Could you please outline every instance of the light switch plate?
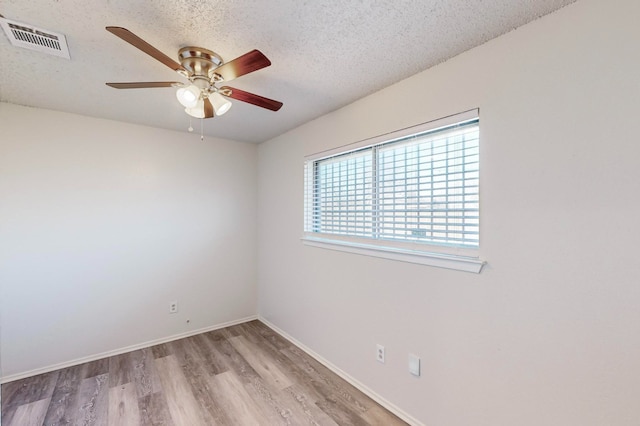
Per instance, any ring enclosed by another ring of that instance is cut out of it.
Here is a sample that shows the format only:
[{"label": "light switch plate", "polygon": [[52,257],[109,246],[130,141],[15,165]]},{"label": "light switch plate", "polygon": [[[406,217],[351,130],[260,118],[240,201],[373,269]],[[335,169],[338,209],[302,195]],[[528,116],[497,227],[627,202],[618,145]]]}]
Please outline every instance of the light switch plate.
[{"label": "light switch plate", "polygon": [[421,376],[420,375],[420,358],[417,356],[413,354],[409,354],[409,372],[413,375],[417,377]]}]

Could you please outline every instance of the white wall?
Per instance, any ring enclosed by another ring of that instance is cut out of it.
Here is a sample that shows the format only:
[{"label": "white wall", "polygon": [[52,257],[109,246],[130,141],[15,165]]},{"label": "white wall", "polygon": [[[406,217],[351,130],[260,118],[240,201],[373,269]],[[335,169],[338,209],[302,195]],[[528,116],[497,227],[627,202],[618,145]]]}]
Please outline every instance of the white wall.
[{"label": "white wall", "polygon": [[[375,94],[259,146],[259,308],[262,316],[426,425],[582,425],[637,425],[640,418],[640,267],[636,254],[640,235],[640,143],[636,126],[640,112],[640,2],[583,0]],[[302,246],[302,156],[476,107],[481,109],[481,256],[489,265],[478,275]],[[406,370],[409,351],[422,356],[423,377],[413,379]],[[375,362],[375,343],[386,345],[387,364]]]},{"label": "white wall", "polygon": [[[44,110],[0,103],[0,253],[2,374],[7,377],[56,364],[256,315],[257,146],[212,138],[201,141],[199,135],[174,132]],[[177,299],[180,312],[169,316],[168,303]]]}]

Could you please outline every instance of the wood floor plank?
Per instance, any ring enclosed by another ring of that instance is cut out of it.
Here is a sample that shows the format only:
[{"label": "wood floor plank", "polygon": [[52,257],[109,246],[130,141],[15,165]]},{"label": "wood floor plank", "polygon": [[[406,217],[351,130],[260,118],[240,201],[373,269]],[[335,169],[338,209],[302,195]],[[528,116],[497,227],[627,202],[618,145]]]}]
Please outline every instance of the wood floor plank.
[{"label": "wood floor plank", "polygon": [[140,414],[140,426],[174,426],[168,407],[167,402],[162,392],[158,392],[139,398],[138,402]]},{"label": "wood floor plank", "polygon": [[321,401],[317,401],[316,404],[321,410],[331,417],[334,421],[340,425],[366,426],[370,424],[361,417],[357,411],[339,399],[326,399]]},{"label": "wood floor plank", "polygon": [[12,419],[11,423],[5,423],[9,426],[42,426],[50,403],[50,398],[41,400],[19,406],[16,411]]},{"label": "wood floor plank", "polygon": [[261,378],[247,361],[225,337],[224,339],[214,341],[217,349],[223,356],[230,370],[236,372],[236,373],[244,383],[251,383],[256,378]]},{"label": "wood floor plank", "polygon": [[267,339],[268,335],[258,327],[252,325],[253,322],[245,324],[240,324],[243,326],[243,333],[242,337],[259,349],[259,353],[264,353],[268,358],[268,362],[273,363],[279,367],[281,371],[285,371],[290,380],[296,380],[289,374],[292,366],[291,360],[286,357],[281,350],[290,348],[292,344],[285,344],[284,342],[280,342],[276,339],[271,337]]},{"label": "wood floor plank", "polygon": [[158,344],[160,345],[155,345],[151,348],[154,358],[158,358],[165,357],[172,354],[171,353],[166,344]]},{"label": "wood floor plank", "polygon": [[156,366],[168,405],[169,411],[174,424],[180,426],[205,425],[203,418],[201,414],[201,410],[185,377],[174,355],[155,359]]},{"label": "wood floor plank", "polygon": [[51,399],[45,419],[45,424],[50,424],[54,425],[61,424],[71,424],[74,420],[75,414],[74,409],[77,405],[76,403],[80,384],[84,377],[86,364],[76,366],[67,368],[60,371]]},{"label": "wood floor plank", "polygon": [[43,374],[4,384],[1,386],[2,402],[3,407],[12,407],[37,401],[51,397],[56,385],[60,370]]},{"label": "wood floor plank", "polygon": [[0,421],[0,425],[2,424],[7,425],[11,425],[12,421],[13,418],[19,406],[7,406],[3,406],[1,412]]},{"label": "wood floor plank", "polygon": [[109,396],[108,379],[108,374],[103,374],[87,378],[82,381],[80,385],[75,409],[76,419],[75,423],[80,425],[107,426]]},{"label": "wood floor plank", "polygon": [[230,370],[234,372],[243,384],[253,400],[262,413],[264,424],[273,425],[288,424],[285,418],[288,414],[283,412],[278,405],[273,402],[272,393],[274,389],[272,386],[267,386],[262,378],[233,346],[228,340],[218,333],[212,337],[220,340],[214,340],[216,346],[225,358]]},{"label": "wood floor plank", "polygon": [[264,324],[257,320],[256,320],[241,324],[245,330],[250,331],[256,335],[260,337],[263,342],[268,342],[278,350],[290,348],[292,345],[292,343],[276,333],[271,329]]},{"label": "wood floor plank", "polygon": [[126,384],[131,382],[131,378],[130,359],[131,353],[123,353],[125,354],[116,355],[109,358],[109,387],[113,387]]},{"label": "wood floor plank", "polygon": [[398,426],[407,425],[407,423],[403,421],[385,409],[381,406],[376,404],[360,416],[369,424],[374,425],[379,425]]},{"label": "wood floor plank", "polygon": [[[310,373],[319,373],[312,367],[303,363],[295,363],[283,353],[293,345],[280,336],[276,337],[275,332],[272,331],[268,332],[262,328],[270,330],[263,324],[253,320],[252,322],[243,324],[246,338],[256,345],[262,351],[268,353],[270,360],[281,368],[294,383],[294,385],[299,385],[299,389],[304,389],[306,399],[312,402],[325,399],[333,393],[332,388],[329,383],[318,383],[318,378],[310,377]],[[263,340],[268,336],[270,336],[268,341]],[[316,386],[309,386],[312,382]],[[318,387],[322,392],[316,391]],[[305,353],[304,357],[309,357]],[[280,343],[276,340],[282,340]]]},{"label": "wood floor plank", "polygon": [[321,426],[336,426],[337,424],[332,418],[318,407],[313,399],[309,397],[309,392],[302,386],[295,385],[287,388],[283,391],[287,394],[292,405],[297,407],[303,413],[306,420],[305,424],[311,424]]},{"label": "wood floor plank", "polygon": [[292,385],[293,383],[285,373],[266,356],[264,352],[259,350],[243,336],[237,336],[229,339],[230,342],[234,347],[247,361],[253,368],[265,381],[276,389],[283,389]]},{"label": "wood floor plank", "polygon": [[249,426],[254,425],[261,425],[261,412],[247,392],[242,383],[232,371],[228,371],[211,378],[213,392],[217,399],[222,400],[222,405],[225,409],[228,418],[233,419],[236,424]]},{"label": "wood floor plank", "polygon": [[216,335],[219,335],[226,339],[242,335],[242,333],[237,326],[230,326],[232,327],[228,327],[221,329],[219,329],[212,332]]},{"label": "wood floor plank", "polygon": [[85,378],[89,378],[109,373],[109,358],[105,358],[97,360],[87,363]]},{"label": "wood floor plank", "polygon": [[204,361],[204,366],[208,374],[212,376],[228,371],[229,368],[222,355],[218,350],[215,344],[212,344],[210,340],[203,334],[194,336],[194,346]]},{"label": "wood floor plank", "polygon": [[131,352],[129,357],[132,381],[135,385],[136,391],[138,398],[142,398],[148,395],[161,391],[161,384],[155,366],[153,353],[150,347],[132,352]]},{"label": "wood floor plank", "polygon": [[109,388],[108,421],[108,426],[131,426],[140,424],[140,416],[135,386],[132,382],[120,385]]},{"label": "wood floor plank", "polygon": [[219,402],[214,399],[210,390],[209,379],[212,375],[207,371],[205,359],[197,349],[197,344],[194,339],[182,339],[172,346],[175,356],[181,366],[183,374],[189,383],[193,392],[195,398],[202,410],[201,413],[206,424],[228,424],[231,419],[226,418],[225,414],[221,407]]},{"label": "wood floor plank", "polygon": [[219,330],[214,330],[204,333],[202,333],[202,336],[204,336],[208,339],[215,342],[223,341],[227,339],[228,338],[224,335],[222,330],[218,329]]},{"label": "wood floor plank", "polygon": [[259,377],[248,385],[244,387],[261,412],[266,424],[273,425],[299,425],[303,424],[322,425],[334,425],[335,423],[309,400],[308,401],[299,394],[292,395],[292,386],[282,390],[275,390],[270,387],[265,386],[261,378]]},{"label": "wood floor plank", "polygon": [[312,390],[318,395],[318,400],[328,399],[330,400],[336,398],[341,400],[349,406],[353,406],[358,412],[363,413],[373,406],[374,402],[365,395],[343,379],[336,375],[323,365],[303,352],[300,348],[294,347],[280,351],[292,361],[292,365],[298,367],[303,368],[309,379],[307,383]]},{"label": "wood floor plank", "polygon": [[294,417],[294,414],[290,406],[283,402],[279,396],[280,391],[266,384],[263,378],[254,372],[253,374],[244,374],[242,379],[245,389],[250,396],[253,402],[262,415],[265,424],[274,425],[280,425],[299,424]]},{"label": "wood floor plank", "polygon": [[[250,363],[241,355],[229,341],[239,337],[235,336],[226,341],[218,341],[217,343],[228,356],[233,360],[232,371],[236,372],[244,387],[262,416],[264,424],[277,425],[318,424],[314,422],[309,422],[307,413],[296,403],[292,401],[285,390],[281,390],[276,386],[271,385],[260,375],[256,371]],[[277,365],[270,365],[273,360],[269,354],[264,354],[266,367],[271,370],[277,369]],[[263,353],[264,345],[253,348],[258,353]]]}]

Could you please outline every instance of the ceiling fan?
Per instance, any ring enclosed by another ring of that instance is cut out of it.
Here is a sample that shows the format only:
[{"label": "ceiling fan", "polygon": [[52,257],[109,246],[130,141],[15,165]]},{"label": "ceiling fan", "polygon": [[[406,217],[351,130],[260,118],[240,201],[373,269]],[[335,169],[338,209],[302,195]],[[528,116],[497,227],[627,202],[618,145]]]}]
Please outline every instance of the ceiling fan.
[{"label": "ceiling fan", "polygon": [[125,28],[109,26],[106,30],[141,50],[188,79],[190,83],[185,83],[168,81],[156,82],[139,82],[105,83],[109,86],[118,89],[156,88],[171,87],[178,88],[176,95],[179,101],[185,108],[185,112],[194,118],[211,118],[217,115],[221,115],[228,111],[232,104],[227,97],[274,111],[278,111],[283,106],[281,102],[270,99],[251,93],[227,86],[218,87],[223,83],[244,75],[271,65],[269,59],[258,50],[253,50],[229,62],[224,62],[220,56],[210,50],[198,47],[189,46],[181,48],[178,53],[180,64]]}]

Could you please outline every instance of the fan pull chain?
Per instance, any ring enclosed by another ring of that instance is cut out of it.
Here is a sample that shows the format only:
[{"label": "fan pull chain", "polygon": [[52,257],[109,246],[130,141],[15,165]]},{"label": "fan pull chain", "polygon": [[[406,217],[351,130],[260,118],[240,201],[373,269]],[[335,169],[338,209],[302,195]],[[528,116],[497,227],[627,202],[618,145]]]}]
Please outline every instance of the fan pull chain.
[{"label": "fan pull chain", "polygon": [[191,116],[189,119],[189,125],[188,130],[189,132],[193,132],[192,121]]},{"label": "fan pull chain", "polygon": [[201,119],[201,141],[204,141],[203,128],[204,119],[202,117]]}]

